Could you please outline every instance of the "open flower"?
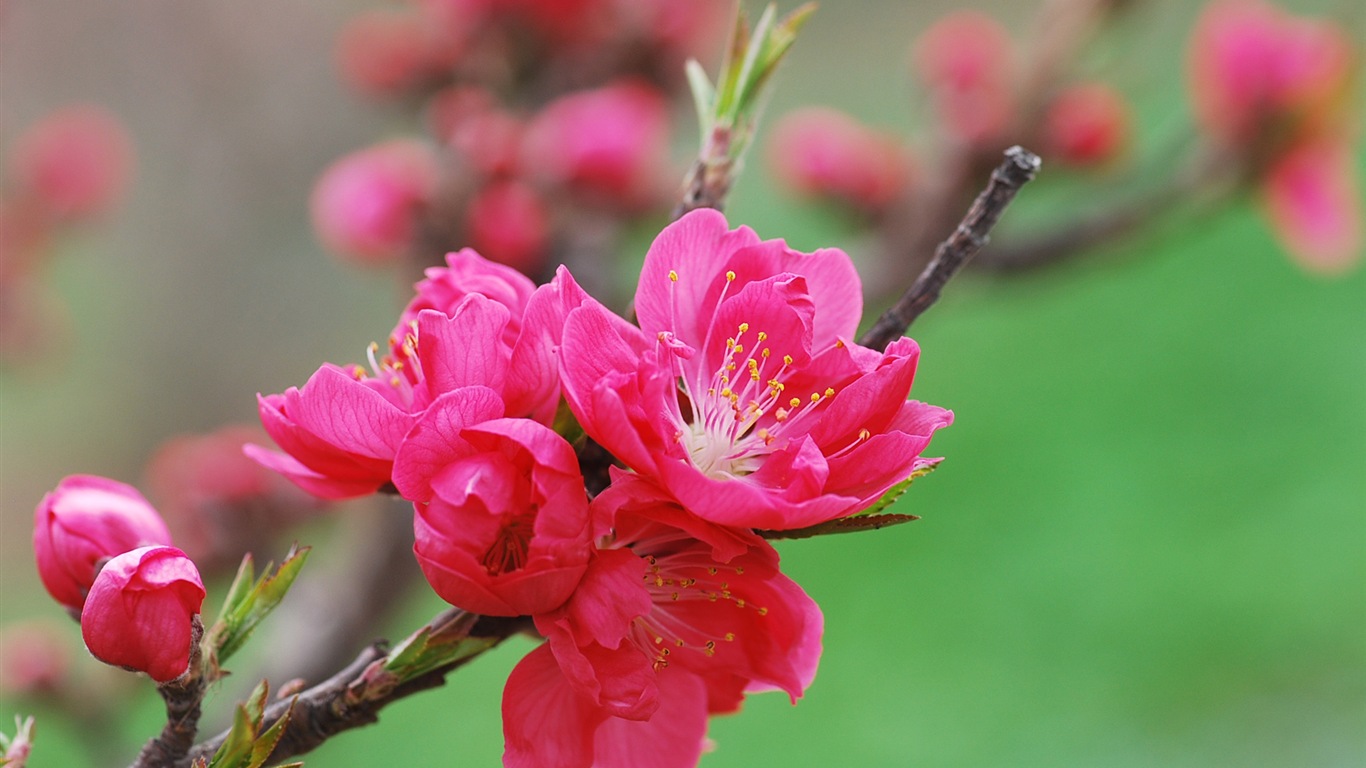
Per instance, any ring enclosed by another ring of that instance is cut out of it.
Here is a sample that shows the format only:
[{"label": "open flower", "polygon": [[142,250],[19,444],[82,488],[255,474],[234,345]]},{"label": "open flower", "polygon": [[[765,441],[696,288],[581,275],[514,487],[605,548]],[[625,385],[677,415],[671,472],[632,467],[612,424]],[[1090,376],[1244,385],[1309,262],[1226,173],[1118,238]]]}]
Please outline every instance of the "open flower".
[{"label": "open flower", "polygon": [[591,553],[587,495],[572,446],[552,430],[531,420],[502,418],[503,402],[495,391],[475,385],[450,392],[431,405],[404,442],[394,463],[394,482],[404,497],[415,501],[415,554],[426,578],[440,597],[463,610],[489,615],[518,616],[548,611],[565,602],[583,575]]},{"label": "open flower", "polygon": [[115,557],[106,564],[92,586],[81,615],[82,635],[91,654],[105,663],[146,673],[159,683],[169,682],[187,672],[193,641],[193,620],[200,610],[206,592],[194,563],[179,550],[168,546],[141,547]]},{"label": "open flower", "polygon": [[819,659],[823,618],[816,604],[795,583],[778,572],[778,554],[758,536],[700,521],[637,478],[625,477],[594,501],[595,518],[611,527],[579,588],[561,609],[536,617],[536,625],[550,640],[523,659],[512,672],[504,692],[505,766],[518,768],[652,765],[660,768],[694,766],[703,748],[708,715],[736,712],[746,691],[783,690],[795,701],[812,681]]},{"label": "open flower", "polygon": [[907,399],[920,351],[914,341],[902,337],[881,353],[852,342],[862,307],[859,279],[847,254],[832,248],[803,255],[779,240],[762,241],[747,227],[728,232],[725,219],[715,211],[698,209],[663,230],[648,252],[635,301],[641,329],[629,326],[593,301],[569,313],[564,332],[563,383],[567,400],[586,432],[632,469],[654,480],[693,514],[720,524],[771,529],[799,528],[862,511],[926,461],[919,456],[935,430],[952,422],[951,411]]},{"label": "open flower", "polygon": [[105,561],[130,550],[150,545],[170,545],[171,537],[164,521],[147,500],[134,487],[106,478],[87,475],[72,475],[63,479],[53,491],[45,495],[35,510],[33,542],[38,571],[43,584],[53,598],[66,607],[79,611],[96,576]]},{"label": "open flower", "polygon": [[553,419],[560,394],[558,351],[565,316],[587,298],[566,270],[528,296],[529,281],[512,277],[512,271],[466,251],[450,256],[448,271],[433,270],[418,286],[418,293],[391,337],[385,355],[377,344],[370,347],[369,368],[357,365],[345,368],[325,363],[303,387],[257,398],[262,424],[284,453],[246,446],[247,454],[322,498],[347,498],[372,493],[390,483],[395,452],[424,411],[444,393],[466,386],[485,386],[502,397],[509,417],[531,416],[547,424]]}]

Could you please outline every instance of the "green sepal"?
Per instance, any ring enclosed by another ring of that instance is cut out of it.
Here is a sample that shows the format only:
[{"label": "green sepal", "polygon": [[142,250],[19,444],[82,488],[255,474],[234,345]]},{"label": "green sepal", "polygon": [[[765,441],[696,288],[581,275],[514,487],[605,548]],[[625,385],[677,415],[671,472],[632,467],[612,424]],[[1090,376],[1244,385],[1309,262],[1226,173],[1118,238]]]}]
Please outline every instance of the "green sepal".
[{"label": "green sepal", "polygon": [[267,574],[255,581],[252,556],[248,553],[244,558],[219,617],[210,632],[211,647],[218,663],[223,662],[240,648],[257,626],[283,599],[306,561],[310,548],[292,547],[279,567],[273,570],[269,562],[263,571]]},{"label": "green sepal", "polygon": [[769,3],[751,31],[744,10],[740,9],[714,87],[696,60],[688,61],[685,70],[698,114],[701,139],[704,148],[724,135],[724,155],[728,160],[738,162],[748,147],[767,96],[767,87],[774,72],[795,41],[798,32],[815,10],[815,3],[804,4],[779,20],[775,4]]},{"label": "green sepal", "polygon": [[401,681],[406,681],[438,668],[488,649],[496,643],[495,638],[470,637],[469,633],[478,619],[478,615],[456,611],[450,620],[438,626],[425,626],[401,642],[387,654],[382,669]]},{"label": "green sepal", "polygon": [[875,530],[918,520],[918,515],[883,512],[905,494],[914,481],[932,472],[942,463],[942,459],[935,459],[919,467],[905,480],[895,485],[866,510],[851,516],[792,530],[756,530],[759,535],[767,539],[802,539],[818,536],[869,530]]},{"label": "green sepal", "polygon": [[[269,758],[283,734],[292,715],[293,702],[283,716],[262,734],[261,729],[269,695],[268,683],[263,680],[254,690],[248,700],[236,706],[232,727],[224,742],[204,768],[261,768]],[[302,766],[303,762],[297,762],[276,767],[287,768]]]}]

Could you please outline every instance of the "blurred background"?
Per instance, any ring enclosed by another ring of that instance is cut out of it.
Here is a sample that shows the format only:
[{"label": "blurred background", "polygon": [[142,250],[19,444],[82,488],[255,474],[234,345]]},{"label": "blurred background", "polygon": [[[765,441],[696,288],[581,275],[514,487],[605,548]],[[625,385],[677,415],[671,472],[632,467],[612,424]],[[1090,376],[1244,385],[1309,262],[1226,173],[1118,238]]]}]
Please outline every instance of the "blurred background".
[{"label": "blurred background", "polygon": [[[930,446],[947,461],[898,506],[924,519],[886,531],[778,544],[787,570],[826,611],[825,654],[818,679],[795,710],[779,694],[752,696],[741,715],[713,720],[707,766],[802,765],[1348,766],[1366,764],[1366,270],[1330,277],[1308,273],[1284,255],[1250,199],[1162,220],[1081,260],[1021,275],[964,274],[912,331],[924,351],[913,397],[954,409],[957,421]],[[98,102],[123,119],[138,159],[119,212],[64,239],[39,277],[55,308],[33,335],[39,353],[0,372],[0,625],[54,621],[82,691],[123,698],[125,719],[68,716],[39,698],[0,697],[0,728],[17,712],[39,715],[35,768],[126,763],[162,717],[155,691],[86,657],[76,628],[40,589],[29,546],[33,505],[67,473],[97,473],[144,486],[146,461],[166,438],[256,419],[255,395],[301,384],[322,360],[348,362],[389,331],[412,275],[340,263],[321,248],[309,227],[308,199],[315,179],[335,157],[412,126],[411,115],[357,98],[337,80],[333,40],[360,2],[2,0],[0,7],[0,147],[44,113],[69,102]],[[987,9],[1019,35],[1034,3],[825,1],[796,44],[767,112],[773,118],[804,104],[832,105],[888,131],[907,133],[926,122],[907,64],[910,41],[947,10]],[[447,686],[386,709],[381,725],[347,733],[306,759],[309,765],[498,764],[501,683],[531,642],[517,638],[451,677]],[[1161,145],[1191,123],[1181,57],[1197,4],[1157,0],[1139,5],[1087,60],[1130,99],[1140,144],[1125,163],[1163,163]],[[763,163],[764,136],[728,204],[728,219],[806,250],[836,244],[860,259],[867,242],[846,219],[781,193]],[[1017,225],[1077,203],[1065,186],[1012,208]],[[386,632],[400,637],[442,606],[421,589]],[[679,175],[695,147],[692,117],[680,103],[674,141]],[[326,567],[331,530],[324,519],[296,533]],[[211,700],[205,730],[221,728],[234,687]],[[108,749],[98,758],[77,737],[95,727]],[[1344,4],[1291,2],[1294,12],[1329,14]],[[628,237],[632,258],[642,256],[650,225]],[[208,605],[216,607],[224,585],[211,583]]]}]

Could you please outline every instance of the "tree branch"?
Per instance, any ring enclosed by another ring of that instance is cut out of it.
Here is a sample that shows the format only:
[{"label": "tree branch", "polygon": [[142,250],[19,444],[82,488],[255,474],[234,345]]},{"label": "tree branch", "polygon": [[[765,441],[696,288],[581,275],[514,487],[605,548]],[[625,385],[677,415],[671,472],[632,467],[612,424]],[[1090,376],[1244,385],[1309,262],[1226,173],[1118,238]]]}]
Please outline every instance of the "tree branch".
[{"label": "tree branch", "polygon": [[[272,763],[309,752],[337,734],[378,721],[379,711],[389,704],[418,692],[443,685],[447,675],[527,626],[525,617],[512,618],[479,616],[470,624],[466,638],[491,640],[487,648],[461,657],[401,682],[383,668],[388,654],[387,643],[379,641],[365,648],[351,663],[328,679],[294,697],[277,701],[266,710],[261,727],[266,730],[289,712],[290,720],[269,759]],[[226,731],[190,749],[185,757],[173,763],[176,768],[189,768],[196,758],[210,758],[229,736]],[[434,636],[456,624],[463,612],[453,609],[437,616],[427,626]]]},{"label": "tree branch", "polygon": [[953,233],[938,246],[934,258],[905,293],[876,322],[859,340],[860,344],[882,351],[938,299],[944,286],[989,239],[989,233],[1022,186],[1033,179],[1041,166],[1040,157],[1016,145],[1005,152],[1005,158],[992,173],[987,186],[974,202]]}]

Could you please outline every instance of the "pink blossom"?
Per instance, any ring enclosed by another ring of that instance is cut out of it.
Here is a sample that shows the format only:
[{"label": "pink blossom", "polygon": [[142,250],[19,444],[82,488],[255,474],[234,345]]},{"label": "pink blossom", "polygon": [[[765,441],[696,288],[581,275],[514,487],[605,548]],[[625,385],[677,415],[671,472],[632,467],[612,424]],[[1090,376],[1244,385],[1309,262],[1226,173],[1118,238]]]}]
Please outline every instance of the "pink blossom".
[{"label": "pink blossom", "polygon": [[394,355],[377,358],[378,345],[371,345],[370,370],[358,365],[345,369],[326,363],[300,388],[289,388],[285,393],[258,397],[258,411],[264,428],[284,453],[275,453],[249,444],[243,449],[255,460],[289,478],[309,492],[320,497],[338,499],[370,494],[389,484],[394,455],[422,412],[443,393],[462,386],[481,385],[502,393],[511,351],[500,343],[509,318],[508,308],[480,294],[469,294],[448,316],[432,309],[419,312],[411,334],[396,345]]},{"label": "pink blossom", "polygon": [[[343,368],[325,363],[303,387],[257,398],[263,427],[284,453],[246,446],[248,455],[319,497],[339,499],[369,494],[390,485],[394,458],[405,437],[428,407],[445,393],[467,386],[487,387],[498,395],[508,416],[529,416],[546,423],[553,420],[560,394],[559,351],[564,318],[587,297],[563,268],[553,281],[526,296],[530,283],[468,250],[450,256],[446,270],[434,269],[418,287],[418,295],[405,313],[407,327],[397,327],[384,355],[378,345],[371,345],[369,368],[359,365]],[[515,333],[508,331],[515,316],[519,325]]]},{"label": "pink blossom", "polygon": [[564,606],[534,619],[549,641],[522,660],[512,672],[504,692],[505,765],[511,768],[567,768],[647,766],[662,768],[695,766],[703,747],[708,716],[738,711],[745,691],[784,690],[795,703],[813,679],[819,659],[823,619],[818,607],[798,586],[779,572],[777,552],[750,532],[722,528],[697,519],[636,478],[626,476],[593,502],[595,514],[609,531],[580,586]]},{"label": "pink blossom", "polygon": [[1352,147],[1346,141],[1329,139],[1305,143],[1281,155],[1269,168],[1261,185],[1261,195],[1274,229],[1286,249],[1307,268],[1324,273],[1339,273],[1358,263],[1363,256],[1362,205],[1361,193],[1352,170],[1354,162]]},{"label": "pink blossom", "polygon": [[641,330],[630,327],[599,304],[587,301],[569,314],[563,337],[563,383],[566,399],[587,433],[632,469],[658,483],[690,511],[710,521],[736,526],[778,529],[799,528],[861,511],[927,461],[919,457],[935,430],[952,422],[950,411],[907,399],[920,351],[914,341],[902,337],[881,354],[852,342],[862,309],[859,279],[847,254],[833,248],[806,254],[790,250],[782,240],[762,241],[747,227],[728,232],[726,220],[714,210],[694,211],[665,229],[649,249],[634,301]]},{"label": "pink blossom", "polygon": [[98,572],[107,560],[135,548],[151,545],[170,545],[171,537],[164,522],[147,500],[134,487],[106,478],[87,475],[72,475],[63,479],[53,491],[45,495],[35,510],[33,542],[39,575],[45,587],[56,601],[79,612]]},{"label": "pink blossom", "polygon": [[1296,141],[1304,132],[1320,132],[1326,123],[1340,121],[1345,114],[1353,64],[1353,49],[1344,31],[1330,23],[1298,18],[1260,0],[1223,0],[1208,5],[1197,23],[1189,48],[1189,76],[1191,93],[1197,116],[1205,129],[1225,143],[1245,149]]},{"label": "pink blossom", "polygon": [[419,216],[435,192],[437,181],[436,157],[427,145],[415,140],[394,140],[353,153],[334,162],[317,182],[310,202],[314,228],[323,245],[340,255],[363,264],[385,263],[401,257],[414,243],[418,234]]},{"label": "pink blossom", "polygon": [[781,181],[801,194],[809,196],[824,196],[846,202],[856,207],[877,212],[903,192],[909,177],[909,159],[906,151],[894,137],[877,132],[862,125],[847,115],[836,110],[816,107],[799,110],[784,116],[775,129],[767,160]]},{"label": "pink blossom", "polygon": [[526,167],[540,174],[550,183],[562,185],[620,204],[637,205],[652,198],[660,175],[667,170],[661,161],[668,155],[669,119],[666,99],[656,89],[642,82],[629,80],[563,96],[542,109],[530,125],[525,141]]},{"label": "pink blossom", "polygon": [[194,563],[179,550],[168,545],[134,549],[110,560],[96,578],[81,614],[82,635],[91,654],[108,664],[146,673],[158,682],[165,683],[183,675],[188,669],[193,639],[192,619],[199,613],[206,592]]},{"label": "pink blossom", "polygon": [[35,200],[52,216],[58,219],[81,219],[104,213],[115,205],[126,191],[133,169],[133,149],[126,130],[118,118],[103,108],[93,105],[71,105],[53,112],[31,126],[14,142],[9,153],[10,170],[17,185]]},{"label": "pink blossom", "polygon": [[591,551],[587,496],[573,448],[555,432],[531,420],[503,418],[503,400],[490,389],[475,386],[449,391],[428,409],[405,440],[395,460],[393,478],[402,496],[415,502],[415,554],[428,581],[439,596],[459,608],[487,615],[517,616],[549,611],[565,601],[583,576]]},{"label": "pink blossom", "polygon": [[414,285],[414,295],[402,312],[399,321],[390,337],[391,346],[399,342],[408,333],[422,310],[437,310],[449,316],[467,295],[480,294],[506,307],[509,312],[509,321],[504,331],[503,341],[511,348],[521,330],[523,314],[536,287],[535,283],[519,271],[502,264],[486,259],[473,249],[468,248],[445,255],[446,267],[430,267],[425,270],[423,279]]},{"label": "pink blossom", "polygon": [[1047,156],[1072,165],[1083,166],[1101,163],[1116,157],[1130,140],[1131,118],[1127,102],[1120,94],[1108,85],[1099,82],[1074,85],[1060,91],[1050,103],[1044,116],[1043,139],[1048,149]]},{"label": "pink blossom", "polygon": [[970,144],[978,144],[997,139],[1014,118],[1016,108],[1011,75],[1013,42],[1004,26],[991,16],[971,11],[959,11],[944,16],[924,31],[915,43],[913,61],[918,74],[929,90],[934,107],[950,132]]}]

